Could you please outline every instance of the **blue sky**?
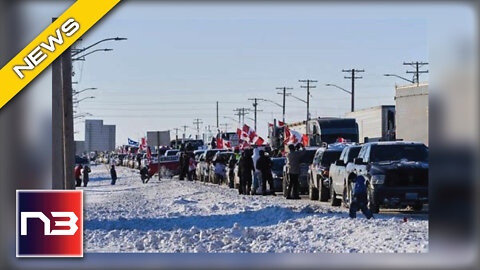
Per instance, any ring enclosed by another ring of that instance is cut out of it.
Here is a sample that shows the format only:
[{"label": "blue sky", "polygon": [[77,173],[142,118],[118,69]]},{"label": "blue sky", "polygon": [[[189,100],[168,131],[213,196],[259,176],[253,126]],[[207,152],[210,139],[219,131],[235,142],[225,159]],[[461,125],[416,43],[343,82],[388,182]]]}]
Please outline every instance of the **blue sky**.
[{"label": "blue sky", "polygon": [[[338,89],[325,87],[325,83],[334,83],[350,90],[350,82],[340,70],[353,68],[366,69],[362,80],[358,80],[356,86],[356,109],[386,104],[394,104],[394,85],[404,83],[393,78],[382,77],[385,72],[408,76],[403,61],[429,61],[432,21],[442,19],[442,13],[469,14],[468,9],[457,7],[458,11],[446,7],[430,10],[426,6],[388,5],[357,5],[312,3],[290,4],[282,2],[269,4],[241,3],[179,3],[146,1],[138,2],[129,1],[121,4],[88,33],[76,46],[80,48],[107,37],[127,37],[129,41],[105,43],[97,48],[114,48],[113,52],[97,53],[87,57],[87,61],[74,63],[75,80],[80,82],[73,87],[78,90],[90,87],[100,88],[95,92],[85,92],[83,96],[96,95],[95,99],[82,102],[78,111],[93,113],[93,119],[104,119],[105,123],[117,125],[117,145],[126,142],[127,137],[138,138],[148,130],[163,130],[176,128],[186,124],[193,127],[193,118],[201,118],[205,125],[215,126],[215,102],[220,101],[220,123],[230,123],[231,130],[235,128],[235,121],[223,117],[234,117],[233,109],[240,107],[252,107],[248,98],[255,97],[271,99],[281,104],[281,97],[275,88],[283,85],[295,88],[289,92],[301,98],[306,99],[305,90],[300,88],[299,79],[318,79],[317,88],[312,90],[311,111],[312,116],[342,116],[350,110],[350,96]],[[56,16],[69,7],[69,2],[50,3],[43,5],[31,3],[26,8],[30,12],[31,38],[46,27],[51,17]],[[271,122],[273,117],[281,119],[281,107],[264,102],[259,104],[258,129],[260,134],[266,136],[267,122]],[[51,80],[47,72],[33,83],[38,102],[50,107]],[[303,120],[306,114],[305,104],[287,97],[287,122]],[[83,139],[83,122],[75,126],[77,132],[76,139]],[[246,119],[246,123],[253,126],[253,121]],[[430,77],[423,75],[422,82]],[[187,133],[196,134],[191,128]],[[432,14],[424,14],[428,9]]]}]

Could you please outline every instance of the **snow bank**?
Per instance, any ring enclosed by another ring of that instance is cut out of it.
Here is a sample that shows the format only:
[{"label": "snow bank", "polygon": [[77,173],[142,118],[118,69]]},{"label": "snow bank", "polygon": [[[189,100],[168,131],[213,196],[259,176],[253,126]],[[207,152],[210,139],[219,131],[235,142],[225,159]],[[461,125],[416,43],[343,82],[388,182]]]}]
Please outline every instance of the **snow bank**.
[{"label": "snow bank", "polygon": [[142,184],[137,170],[121,167],[117,168],[118,180],[115,186],[110,185],[108,168],[102,165],[92,167],[91,177],[99,180],[90,182],[85,191],[85,215],[84,228],[86,252],[263,252],[346,252],[350,253],[365,252],[428,252],[428,220],[421,216],[410,216],[407,222],[403,222],[403,215],[376,215],[374,220],[366,220],[360,212],[357,219],[350,219],[345,209],[331,207],[326,204],[306,200],[290,201],[280,196],[272,197],[238,195],[237,191],[226,187],[198,182],[190,182],[167,179],[160,182],[154,178],[147,184]]}]

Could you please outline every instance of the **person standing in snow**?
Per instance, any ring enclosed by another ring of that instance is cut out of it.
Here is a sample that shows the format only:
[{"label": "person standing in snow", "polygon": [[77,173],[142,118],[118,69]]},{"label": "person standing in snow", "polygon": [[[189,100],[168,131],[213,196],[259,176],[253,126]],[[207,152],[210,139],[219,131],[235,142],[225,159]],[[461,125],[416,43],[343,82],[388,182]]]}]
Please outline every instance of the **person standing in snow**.
[{"label": "person standing in snow", "polygon": [[141,167],[140,173],[141,179],[143,184],[148,183],[149,179],[150,179],[150,175],[149,174],[148,169],[145,165],[142,169]]},{"label": "person standing in snow", "polygon": [[231,156],[228,162],[229,174],[228,176],[229,180],[229,186],[230,188],[234,188],[234,176],[235,178],[234,169],[237,162],[236,155],[239,151],[238,149],[235,149],[235,154]]},{"label": "person standing in snow", "polygon": [[82,183],[81,174],[82,168],[83,168],[81,164],[79,164],[75,167],[74,174],[74,175],[76,183],[76,187],[80,187]]},{"label": "person standing in snow", "polygon": [[259,159],[257,160],[256,167],[260,172],[261,176],[262,184],[262,194],[263,196],[267,195],[266,189],[266,185],[268,181],[268,183],[270,188],[270,194],[275,195],[273,188],[272,166],[272,162],[269,156],[265,155],[265,151],[260,149],[259,154]]},{"label": "person standing in snow", "polygon": [[110,171],[112,182],[111,180],[111,185],[115,185],[117,178],[117,174],[115,169],[115,165],[111,165],[111,167]]},{"label": "person standing in snow", "polygon": [[87,185],[89,181],[89,174],[91,171],[90,167],[87,165],[86,164],[83,170],[83,181],[84,187],[87,187]]},{"label": "person standing in snow", "polygon": [[369,219],[373,217],[373,215],[369,209],[368,208],[367,190],[365,182],[365,178],[362,176],[357,176],[357,177],[354,181],[353,198],[352,198],[349,210],[349,216],[352,218],[356,218],[356,212],[360,209],[367,219]]},{"label": "person standing in snow", "polygon": [[239,173],[240,179],[239,194],[250,195],[250,191],[252,182],[252,174],[253,174],[255,170],[252,157],[251,158],[252,153],[251,153],[250,149],[245,149],[239,162]]},{"label": "person standing in snow", "polygon": [[296,151],[296,147],[292,144],[291,144],[287,147],[289,147],[289,152],[287,156],[287,165],[289,169],[289,180],[286,197],[288,199],[300,199],[299,194],[299,185],[300,163],[300,151]]}]

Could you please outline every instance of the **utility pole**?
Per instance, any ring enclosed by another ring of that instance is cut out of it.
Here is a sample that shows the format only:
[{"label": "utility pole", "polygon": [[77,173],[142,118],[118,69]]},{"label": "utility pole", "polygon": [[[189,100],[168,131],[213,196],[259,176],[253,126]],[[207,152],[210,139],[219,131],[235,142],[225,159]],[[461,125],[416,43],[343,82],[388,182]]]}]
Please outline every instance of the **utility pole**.
[{"label": "utility pole", "polygon": [[[72,83],[72,71],[71,50],[69,47],[58,59],[53,62],[52,69],[52,189],[75,189],[74,174],[74,137]],[[51,19],[54,22],[56,18]]]},{"label": "utility pole", "polygon": [[415,71],[408,71],[405,73],[410,74],[414,74],[413,81],[417,83],[417,87],[418,86],[420,81],[419,78],[420,73],[427,73],[430,71],[426,70],[420,70],[421,67],[429,64],[426,62],[421,62],[415,61],[417,62],[408,62],[410,63],[404,62],[403,65],[413,66],[411,67],[415,68]]},{"label": "utility pole", "polygon": [[350,90],[351,96],[351,111],[353,112],[355,108],[354,106],[355,88],[355,79],[361,79],[364,77],[355,76],[355,73],[360,73],[365,72],[362,68],[362,70],[353,69],[347,70],[343,69],[342,72],[351,73],[351,76],[346,76],[343,78],[347,79],[351,79],[351,92]]},{"label": "utility pole", "polygon": [[306,103],[307,109],[306,128],[306,135],[308,135],[310,134],[309,129],[309,123],[308,125],[310,118],[309,105],[310,93],[310,89],[312,88],[316,88],[316,86],[312,86],[311,83],[314,83],[318,81],[314,80],[306,79],[308,80],[299,80],[299,82],[308,84],[306,86],[302,84],[301,88],[306,88],[307,90],[307,96]]},{"label": "utility pole", "polygon": [[196,140],[198,140],[198,137],[200,133],[200,124],[204,123],[200,120],[202,119],[197,118],[195,119],[194,120],[193,124],[196,125],[197,134],[196,135]]},{"label": "utility pole", "polygon": [[257,109],[258,105],[258,101],[260,100],[264,100],[261,98],[250,98],[247,100],[251,100],[255,102],[252,104],[254,108],[254,129],[256,132],[257,128],[257,112],[258,112],[262,111]]},{"label": "utility pole", "polygon": [[179,128],[174,128],[176,136],[175,134],[175,148],[178,149],[178,131],[181,129]]},{"label": "utility pole", "polygon": [[219,125],[223,127],[224,127],[225,132],[228,131],[228,127],[231,126],[227,123],[223,123]]},{"label": "utility pole", "polygon": [[238,108],[234,110],[234,111],[238,112],[234,114],[239,116],[239,124],[241,123],[242,127],[244,125],[245,115],[248,114],[248,113],[250,109],[246,108],[245,108],[241,107],[243,108]]},{"label": "utility pole", "polygon": [[184,125],[180,127],[184,128],[183,129],[182,144],[185,143],[186,133],[186,129],[190,126]]},{"label": "utility pole", "polygon": [[294,89],[293,88],[283,87],[279,87],[275,89],[282,90],[284,91],[282,92],[277,92],[277,94],[282,94],[283,96],[283,107],[282,105],[283,111],[282,110],[283,115],[283,123],[285,123],[285,119],[286,101],[286,96],[292,94],[285,91],[290,90]]},{"label": "utility pole", "polygon": [[216,126],[218,130],[219,127],[219,103],[217,100],[216,105]]}]

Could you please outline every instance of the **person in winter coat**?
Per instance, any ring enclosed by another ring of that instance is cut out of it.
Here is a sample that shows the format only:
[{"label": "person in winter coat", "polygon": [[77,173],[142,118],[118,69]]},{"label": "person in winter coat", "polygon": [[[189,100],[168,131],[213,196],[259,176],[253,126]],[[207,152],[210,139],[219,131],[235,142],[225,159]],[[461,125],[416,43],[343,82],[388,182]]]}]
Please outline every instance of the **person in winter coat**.
[{"label": "person in winter coat", "polygon": [[111,165],[111,167],[110,171],[112,182],[111,180],[111,185],[115,185],[117,178],[117,174],[115,169],[115,165]]},{"label": "person in winter coat", "polygon": [[360,209],[367,219],[369,219],[373,217],[373,215],[369,209],[368,208],[367,189],[365,181],[365,178],[362,176],[358,176],[354,181],[354,185],[353,194],[349,210],[349,216],[352,218],[356,218],[356,212]]},{"label": "person in winter coat", "polygon": [[145,165],[142,169],[141,167],[140,174],[142,182],[143,183],[148,183],[148,182],[150,178],[149,172],[147,167]]},{"label": "person in winter coat", "polygon": [[91,171],[90,167],[87,165],[86,164],[83,170],[83,181],[84,187],[87,187],[87,185],[89,181],[89,174]]},{"label": "person in winter coat", "polygon": [[239,194],[250,195],[250,191],[252,182],[252,174],[253,174],[255,170],[252,157],[251,158],[252,153],[251,153],[250,149],[246,149],[243,153],[241,158],[239,162],[239,173],[240,179]]},{"label": "person in winter coat", "polygon": [[289,180],[290,180],[288,185],[286,197],[288,199],[300,199],[299,194],[299,185],[300,165],[300,161],[301,155],[300,157],[301,152],[300,151],[296,151],[296,147],[292,144],[290,144],[289,147],[289,152],[287,156],[287,165],[289,169]]},{"label": "person in winter coat", "polygon": [[193,153],[191,153],[190,155],[189,153],[189,158],[188,175],[188,179],[189,181],[193,181],[194,179],[194,174],[196,170],[196,166],[195,159]]},{"label": "person in winter coat", "polygon": [[[228,178],[229,176],[229,186],[230,188],[234,188],[234,178],[235,176],[234,171],[236,163],[237,163],[236,154],[235,154],[231,156],[228,162],[229,173]],[[239,150],[235,150],[236,152]]]},{"label": "person in winter coat", "polygon": [[270,194],[275,195],[273,188],[272,164],[272,162],[269,156],[265,155],[265,151],[264,150],[260,150],[259,154],[260,156],[256,164],[256,168],[260,171],[261,175],[262,185],[262,193],[264,196],[267,195],[266,188],[267,181],[268,182],[270,189]]},{"label": "person in winter coat", "polygon": [[81,174],[82,168],[83,168],[81,164],[79,164],[75,167],[74,174],[74,175],[76,183],[76,187],[80,187],[82,183]]}]

